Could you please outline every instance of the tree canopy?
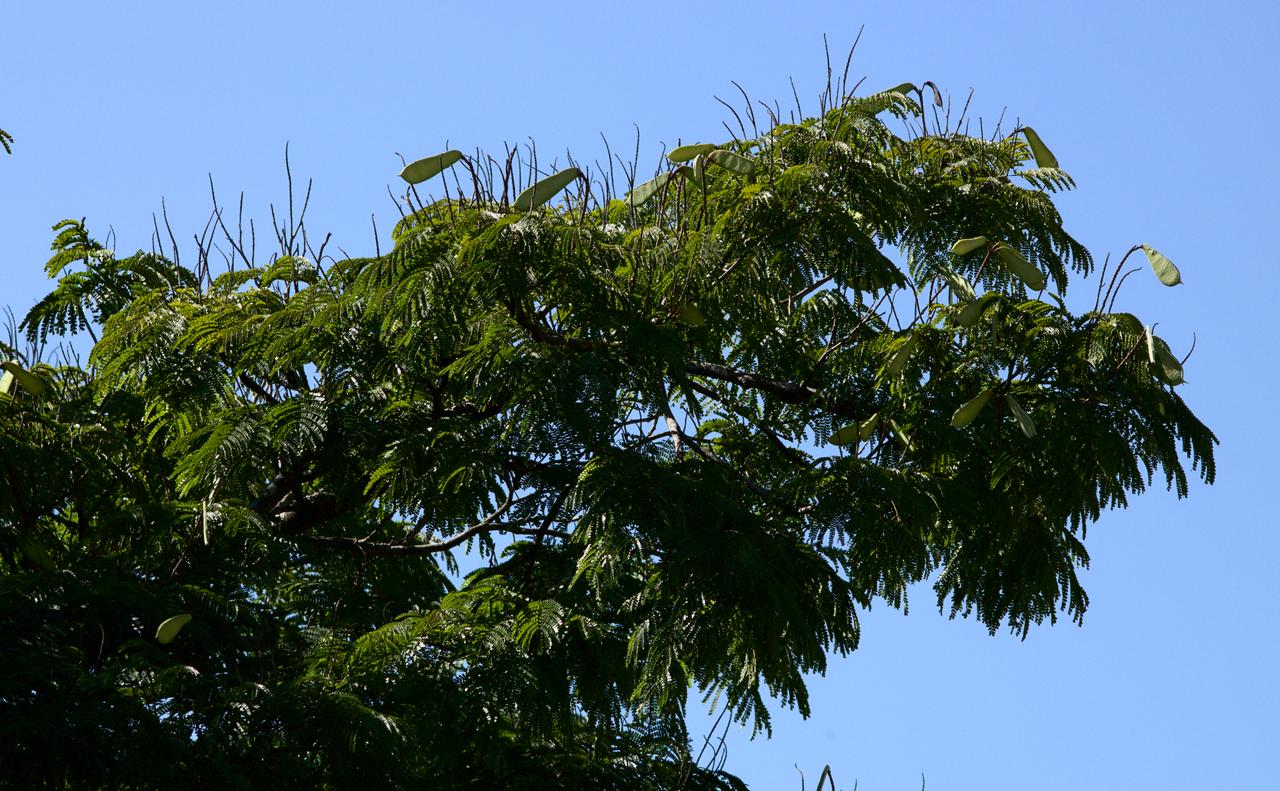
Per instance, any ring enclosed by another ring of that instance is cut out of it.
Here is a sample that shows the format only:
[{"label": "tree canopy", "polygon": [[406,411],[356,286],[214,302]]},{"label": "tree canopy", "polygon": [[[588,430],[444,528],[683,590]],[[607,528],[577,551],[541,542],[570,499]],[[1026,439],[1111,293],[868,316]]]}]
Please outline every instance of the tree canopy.
[{"label": "tree canopy", "polygon": [[[1103,269],[1066,229],[1051,197],[1074,184],[1033,128],[972,136],[928,82],[861,96],[833,89],[812,118],[746,110],[730,140],[674,148],[654,179],[637,184],[636,167],[541,166],[533,148],[500,159],[450,150],[406,166],[407,206],[386,254],[336,260],[313,246],[292,210],[276,224],[277,249],[264,258],[219,209],[191,267],[174,246],[122,257],[93,238],[83,220],[60,223],[47,269],[57,286],[12,330],[0,396],[0,739],[3,782],[71,787],[345,787],[356,782],[433,788],[744,787],[691,748],[683,716],[691,688],[755,729],[769,730],[769,700],[808,712],[805,676],[859,645],[859,610],[928,591],[942,611],[1025,636],[1034,624],[1085,615],[1086,527],[1158,479],[1184,497],[1190,474],[1212,482],[1215,438],[1179,397],[1183,361],[1137,317],[1114,308],[1126,261]],[[85,365],[50,350],[80,331],[93,342]],[[1087,310],[1067,304],[1068,283],[1096,277]],[[1137,245],[1167,285],[1181,280],[1169,259]]]}]

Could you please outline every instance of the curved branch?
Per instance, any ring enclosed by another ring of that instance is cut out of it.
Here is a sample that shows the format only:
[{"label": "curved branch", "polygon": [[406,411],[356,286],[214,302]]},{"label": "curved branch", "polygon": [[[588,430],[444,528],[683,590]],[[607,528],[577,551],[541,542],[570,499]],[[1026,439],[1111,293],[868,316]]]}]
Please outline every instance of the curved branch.
[{"label": "curved branch", "polygon": [[421,544],[410,544],[379,542],[332,536],[302,536],[298,539],[311,543],[364,555],[379,556],[405,556],[436,553],[448,551],[483,533],[496,532],[505,532],[513,535],[546,536],[567,540],[571,537],[571,533],[499,522],[488,523],[480,522],[444,540]]}]

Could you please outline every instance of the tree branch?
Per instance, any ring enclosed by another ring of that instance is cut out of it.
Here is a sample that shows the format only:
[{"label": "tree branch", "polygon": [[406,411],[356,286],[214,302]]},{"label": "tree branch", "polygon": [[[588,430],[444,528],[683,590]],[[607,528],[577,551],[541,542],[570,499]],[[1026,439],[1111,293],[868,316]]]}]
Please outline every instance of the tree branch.
[{"label": "tree branch", "polygon": [[546,536],[567,540],[571,537],[570,533],[498,522],[486,524],[482,521],[444,540],[422,544],[412,544],[377,542],[333,536],[300,536],[299,539],[311,543],[364,555],[393,557],[437,553],[450,550],[481,534],[491,532],[505,532],[513,535]]}]

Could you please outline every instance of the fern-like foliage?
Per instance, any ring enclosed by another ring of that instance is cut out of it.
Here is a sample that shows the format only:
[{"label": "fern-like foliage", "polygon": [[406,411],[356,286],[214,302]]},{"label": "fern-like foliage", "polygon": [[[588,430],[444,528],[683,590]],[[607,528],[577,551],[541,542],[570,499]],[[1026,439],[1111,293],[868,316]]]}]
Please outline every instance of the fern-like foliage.
[{"label": "fern-like foliage", "polygon": [[[482,159],[467,157],[475,192],[411,206],[385,255],[331,262],[282,240],[281,254],[210,279],[154,253],[118,258],[75,220],[59,224],[48,271],[58,283],[21,324],[32,344],[89,330],[95,341],[86,369],[30,365],[48,388],[16,387],[0,396],[5,484],[0,494],[0,630],[20,648],[0,661],[2,775],[14,781],[80,787],[154,784],[149,755],[167,755],[164,784],[313,787],[741,788],[741,782],[691,755],[683,714],[690,687],[723,704],[737,721],[768,731],[770,698],[808,713],[805,676],[859,645],[858,611],[880,600],[901,608],[926,583],[943,611],[1024,636],[1037,623],[1085,616],[1086,527],[1158,480],[1186,497],[1193,477],[1213,481],[1215,438],[1178,395],[1182,367],[1167,344],[1105,298],[1086,312],[1067,307],[1067,284],[1092,274],[1094,258],[1064,227],[1052,194],[1075,186],[1063,169],[1037,166],[1023,137],[984,139],[946,130],[898,136],[922,111],[909,95],[893,91],[848,99],[814,117],[727,143],[662,173],[645,200],[589,189],[523,212],[511,209],[515,175],[486,186]],[[179,612],[193,617],[173,642],[157,643],[155,626]],[[450,575],[464,556],[481,566],[460,582]]]}]

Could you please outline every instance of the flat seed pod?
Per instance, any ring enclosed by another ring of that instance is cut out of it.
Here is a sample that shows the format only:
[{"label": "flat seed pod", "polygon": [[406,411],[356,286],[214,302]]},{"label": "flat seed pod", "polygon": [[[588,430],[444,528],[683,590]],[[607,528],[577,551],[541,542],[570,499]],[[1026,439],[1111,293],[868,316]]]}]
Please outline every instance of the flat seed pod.
[{"label": "flat seed pod", "polygon": [[512,205],[516,211],[531,211],[547,203],[570,184],[584,175],[576,166],[556,173],[535,183],[518,195]]},{"label": "flat seed pod", "polygon": [[706,186],[705,172],[706,168],[707,158],[707,154],[700,154],[694,158],[692,166],[692,175],[687,177],[696,185],[705,192]]},{"label": "flat seed pod", "polygon": [[1182,282],[1179,269],[1166,257],[1147,244],[1143,244],[1142,248],[1159,280],[1166,286],[1176,286]]},{"label": "flat seed pod", "polygon": [[933,98],[935,107],[943,107],[944,104],[942,96],[940,91],[936,84],[931,81],[925,81],[924,85],[930,87],[932,91]]},{"label": "flat seed pod", "polygon": [[1152,328],[1148,324],[1145,328],[1144,332],[1146,339],[1149,361],[1154,364],[1156,361],[1156,352],[1154,336],[1152,332]]},{"label": "flat seed pod", "polygon": [[951,426],[958,428],[965,426],[972,422],[989,401],[993,393],[992,388],[987,388],[955,410],[951,420]]},{"label": "flat seed pod", "polygon": [[692,326],[702,326],[705,322],[705,317],[701,310],[693,304],[686,304],[680,310],[680,317],[686,323]]},{"label": "flat seed pod", "polygon": [[974,237],[961,239],[954,243],[951,249],[952,255],[964,255],[986,246],[989,244],[987,237],[983,236]]},{"label": "flat seed pod", "polygon": [[738,175],[749,175],[755,170],[755,163],[751,160],[728,150],[714,150],[707,154],[708,162],[715,164]]},{"label": "flat seed pod", "polygon": [[431,178],[460,161],[463,156],[462,152],[457,150],[450,150],[445,152],[420,159],[406,166],[400,173],[400,177],[410,184],[418,184]]},{"label": "flat seed pod", "polygon": [[917,88],[912,82],[906,82],[886,90],[885,93],[898,93],[905,94],[917,92]]},{"label": "flat seed pod", "polygon": [[1030,416],[1022,407],[1011,393],[1006,396],[1006,401],[1011,411],[1021,430],[1027,438],[1033,438],[1036,434],[1036,428],[1034,422]]},{"label": "flat seed pod", "polygon": [[666,186],[673,176],[674,172],[666,172],[651,180],[637,186],[627,195],[627,202],[636,207],[642,206],[654,197]]},{"label": "flat seed pod", "polygon": [[976,296],[972,285],[960,274],[950,270],[943,270],[942,274],[950,287],[954,296],[964,301],[973,300]]},{"label": "flat seed pod", "polygon": [[913,452],[915,447],[909,436],[900,428],[896,422],[891,419],[889,421],[890,427],[907,452]]},{"label": "flat seed pod", "polygon": [[916,336],[912,333],[906,340],[897,350],[887,365],[887,370],[890,375],[895,378],[899,376],[903,373],[917,342]]},{"label": "flat seed pod", "polygon": [[828,440],[829,444],[840,446],[844,446],[852,444],[858,440],[860,436],[858,423],[852,423],[842,427],[833,433]]},{"label": "flat seed pod", "polygon": [[0,392],[10,393],[14,380],[25,390],[35,397],[42,396],[46,389],[46,385],[40,378],[23,368],[15,361],[8,361],[0,364],[0,369],[4,369],[6,376],[0,382]]},{"label": "flat seed pod", "polygon": [[1046,285],[1045,275],[1035,266],[1030,263],[1017,249],[1006,244],[1001,243],[996,246],[996,254],[1009,270],[1033,291],[1039,291],[1044,289]]},{"label": "flat seed pod", "polygon": [[1183,368],[1180,361],[1175,357],[1165,341],[1154,337],[1155,353],[1158,374],[1168,384],[1176,386],[1185,383]]},{"label": "flat seed pod", "polygon": [[860,440],[865,441],[871,438],[879,422],[879,416],[877,412],[859,425],[858,434]]},{"label": "flat seed pod", "polygon": [[1059,168],[1058,161],[1032,127],[1023,127],[1022,131],[1030,146],[1037,166],[1041,168]]},{"label": "flat seed pod", "polygon": [[679,163],[688,161],[694,159],[700,155],[708,153],[716,149],[715,145],[711,144],[693,144],[680,146],[672,150],[666,157],[673,163]]},{"label": "flat seed pod", "polygon": [[192,615],[185,613],[171,617],[160,624],[156,631],[155,638],[160,644],[168,644],[177,636],[184,626],[192,620]]},{"label": "flat seed pod", "polygon": [[957,317],[956,322],[959,326],[968,328],[974,325],[997,294],[993,292],[987,292],[967,304],[960,312]]}]

